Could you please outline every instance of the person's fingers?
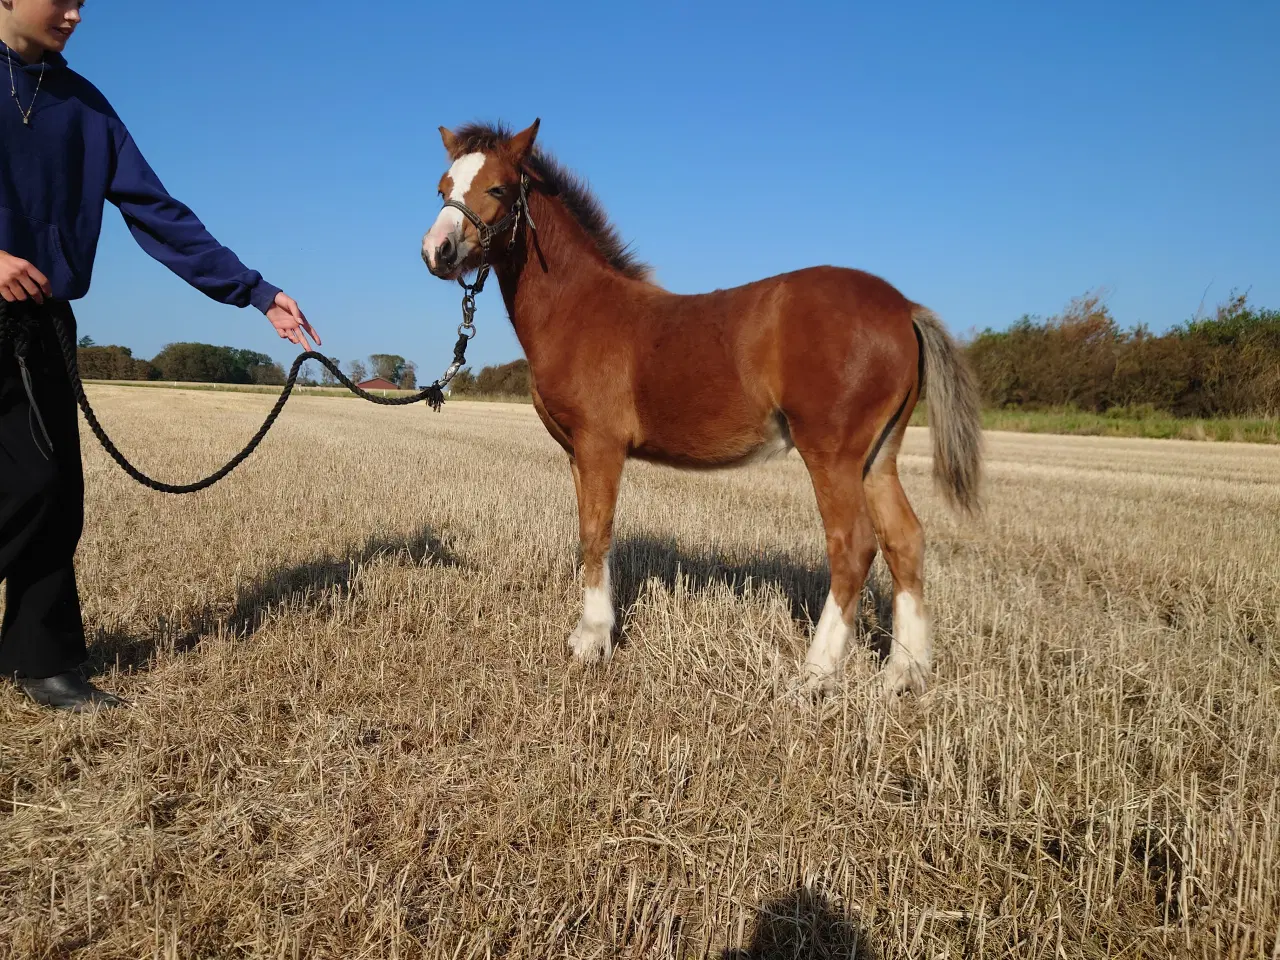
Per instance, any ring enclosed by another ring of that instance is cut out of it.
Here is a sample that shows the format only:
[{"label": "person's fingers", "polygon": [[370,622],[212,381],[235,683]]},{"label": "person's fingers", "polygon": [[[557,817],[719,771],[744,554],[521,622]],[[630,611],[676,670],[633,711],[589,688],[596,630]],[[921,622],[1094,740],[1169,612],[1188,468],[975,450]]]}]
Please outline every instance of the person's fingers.
[{"label": "person's fingers", "polygon": [[39,286],[45,296],[52,297],[52,291],[50,283],[46,276],[33,265],[27,264],[27,273]]},{"label": "person's fingers", "polygon": [[0,287],[0,296],[7,302],[16,302],[19,298],[11,289],[10,284],[6,284]]},{"label": "person's fingers", "polygon": [[25,274],[20,274],[15,280],[16,284],[21,286],[28,296],[35,300],[38,304],[42,304],[44,299],[42,290],[35,280]]},{"label": "person's fingers", "polygon": [[[268,313],[268,318],[277,331],[279,336],[303,348],[304,351],[313,352],[314,348],[307,338],[307,329],[309,325],[304,319],[300,320],[289,312],[286,307],[284,301],[292,303],[291,299],[281,293],[277,298],[276,307]],[[312,335],[319,344],[319,337],[311,331]]]},{"label": "person's fingers", "polygon": [[320,337],[311,323],[304,318],[302,321],[302,328],[314,339],[316,344],[320,345],[322,342]]},{"label": "person's fingers", "polygon": [[318,344],[320,339],[295,303],[291,298],[285,297],[297,313],[290,313],[294,323],[291,329],[297,336],[294,342],[304,347],[308,351],[314,351],[313,347],[307,338],[308,333]]}]

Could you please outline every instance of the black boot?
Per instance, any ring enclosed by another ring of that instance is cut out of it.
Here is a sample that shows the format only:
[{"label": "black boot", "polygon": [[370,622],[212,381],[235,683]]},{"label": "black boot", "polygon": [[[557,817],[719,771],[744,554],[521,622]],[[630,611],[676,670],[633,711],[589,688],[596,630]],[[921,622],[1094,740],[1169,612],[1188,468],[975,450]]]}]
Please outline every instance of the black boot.
[{"label": "black boot", "polygon": [[86,680],[77,672],[70,672],[39,679],[18,678],[17,684],[29,698],[39,705],[74,712],[81,712],[97,708],[111,708],[124,706],[125,702],[119,698],[98,688]]}]

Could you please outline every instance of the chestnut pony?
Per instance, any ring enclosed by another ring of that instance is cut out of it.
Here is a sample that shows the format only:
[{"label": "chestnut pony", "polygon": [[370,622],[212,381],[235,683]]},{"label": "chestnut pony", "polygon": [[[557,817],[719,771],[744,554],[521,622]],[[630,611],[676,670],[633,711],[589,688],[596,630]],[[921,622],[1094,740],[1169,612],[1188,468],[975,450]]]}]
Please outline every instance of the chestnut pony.
[{"label": "chestnut pony", "polygon": [[650,282],[648,269],[628,251],[583,183],[534,146],[539,122],[518,133],[479,124],[440,133],[451,163],[438,188],[445,205],[423,240],[422,256],[434,276],[451,280],[491,265],[530,369],[533,405],[550,434],[568,453],[577,496],[584,579],[583,613],[568,642],[577,661],[590,662],[611,656],[615,615],[608,567],[615,507],[625,460],[635,458],[687,468],[726,468],[798,450],[809,472],[826,534],[831,586],[798,682],[805,692],[829,691],[852,631],[860,592],[878,548],[883,550],[894,584],[893,642],[882,674],[889,693],[924,692],[931,665],[930,630],[924,602],[924,533],[898,479],[896,459],[907,423],[923,392],[928,402],[935,480],[953,507],[968,513],[977,510],[982,452],[978,399],[970,372],[938,317],[873,274],[823,265],[701,295],[675,295]]}]

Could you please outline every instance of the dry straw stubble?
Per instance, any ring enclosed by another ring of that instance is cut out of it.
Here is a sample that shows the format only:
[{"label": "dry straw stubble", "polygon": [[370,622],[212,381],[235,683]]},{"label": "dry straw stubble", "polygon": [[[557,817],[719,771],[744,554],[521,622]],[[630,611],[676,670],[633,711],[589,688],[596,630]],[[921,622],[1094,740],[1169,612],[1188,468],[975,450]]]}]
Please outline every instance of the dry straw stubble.
[{"label": "dry straw stubble", "polygon": [[[451,403],[440,415],[301,396],[254,459],[211,493],[172,499],[136,488],[85,438],[90,512],[79,564],[101,681],[135,700],[133,710],[92,717],[51,716],[0,693],[0,953],[6,956],[507,957],[1039,957],[1272,956],[1280,923],[1277,572],[1280,568],[1280,451],[1249,446],[989,435],[985,517],[956,521],[932,489],[928,436],[913,428],[901,456],[903,479],[929,534],[928,590],[940,652],[933,689],[922,700],[885,705],[871,653],[852,656],[840,694],[815,708],[784,699],[826,591],[821,530],[805,472],[797,459],[708,476],[633,465],[624,484],[615,563],[625,642],[607,668],[570,668],[563,643],[577,616],[576,523],[568,468],[528,407]],[[264,397],[93,386],[93,399],[124,448],[161,477],[186,479],[209,469],[257,425]],[[885,603],[865,603],[867,645],[878,643]]]}]

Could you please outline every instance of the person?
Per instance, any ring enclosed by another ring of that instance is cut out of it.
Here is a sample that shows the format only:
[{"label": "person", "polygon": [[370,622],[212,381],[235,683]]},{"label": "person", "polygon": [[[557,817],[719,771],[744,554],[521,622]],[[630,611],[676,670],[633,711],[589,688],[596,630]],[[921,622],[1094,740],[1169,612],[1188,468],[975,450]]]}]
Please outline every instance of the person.
[{"label": "person", "polygon": [[59,319],[74,342],[76,322],[69,302],[83,297],[89,289],[106,200],[118,207],[142,250],[217,302],[261,310],[281,337],[310,350],[308,336],[321,341],[295,301],[242,263],[233,252],[220,244],[188,207],[170,197],[103,94],[69,67],[61,52],[81,23],[83,0],[0,0],[0,86],[8,81],[9,93],[0,104],[0,371],[0,577],[6,581],[6,604],[0,632],[0,674],[13,680],[36,704],[66,710],[120,705],[120,700],[89,682],[80,672],[88,655],[73,563],[83,524],[83,478],[75,401],[53,322]]}]

